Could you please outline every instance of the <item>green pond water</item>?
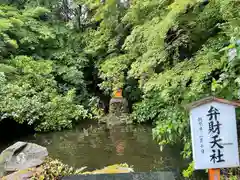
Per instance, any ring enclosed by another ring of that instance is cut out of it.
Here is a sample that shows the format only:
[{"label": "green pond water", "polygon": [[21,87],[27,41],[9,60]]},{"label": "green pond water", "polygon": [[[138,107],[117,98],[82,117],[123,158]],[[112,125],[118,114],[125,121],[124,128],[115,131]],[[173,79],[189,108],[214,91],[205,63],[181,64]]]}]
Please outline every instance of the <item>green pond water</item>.
[{"label": "green pond water", "polygon": [[133,166],[134,170],[137,172],[144,172],[168,170],[180,173],[181,169],[187,164],[181,159],[180,150],[179,148],[166,148],[161,152],[158,144],[153,140],[151,127],[143,125],[116,126],[109,128],[102,124],[94,124],[86,124],[76,127],[75,129],[49,133],[31,135],[23,138],[16,139],[15,141],[8,144],[0,144],[0,148],[5,148],[18,140],[32,142],[47,147],[50,157],[59,159],[63,162],[77,168],[87,166],[89,170],[103,168],[104,166],[121,163],[126,163]]}]

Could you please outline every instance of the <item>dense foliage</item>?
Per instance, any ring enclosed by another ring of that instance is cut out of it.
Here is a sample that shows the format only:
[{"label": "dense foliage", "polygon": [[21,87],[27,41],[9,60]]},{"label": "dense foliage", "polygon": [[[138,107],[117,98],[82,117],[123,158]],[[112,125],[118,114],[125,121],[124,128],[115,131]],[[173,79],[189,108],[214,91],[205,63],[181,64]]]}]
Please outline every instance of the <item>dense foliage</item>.
[{"label": "dense foliage", "polygon": [[70,127],[72,123],[95,114],[99,114],[97,103],[102,92],[111,97],[112,91],[118,88],[124,88],[124,94],[133,106],[132,113],[132,118],[139,122],[152,122],[155,126],[153,133],[154,137],[158,140],[161,146],[178,142],[184,142],[184,157],[190,157],[191,153],[188,114],[184,108],[187,103],[209,95],[216,95],[230,100],[238,98],[240,81],[239,61],[240,57],[239,39],[240,25],[239,2],[232,0],[135,0],[128,1],[116,0],[97,1],[93,0],[79,0],[73,1],[59,0],[52,1],[44,0],[35,1],[19,0],[14,2],[5,0],[5,4],[0,6],[0,50],[1,54],[0,95],[1,119],[12,118],[21,123],[26,122],[30,124],[34,124],[37,130],[52,130]]},{"label": "dense foliage", "polygon": [[0,59],[1,63],[0,94],[0,119],[7,119],[11,118],[20,123],[27,123],[30,125],[34,125],[35,129],[41,131],[58,130],[71,127],[73,123],[77,122],[82,119],[91,118],[91,113],[86,109],[89,104],[86,83],[84,76],[84,68],[86,68],[88,62],[82,50],[80,36],[71,37],[76,32],[63,23],[57,15],[54,16],[49,9],[40,6],[34,7],[32,3],[26,4],[25,8],[21,8],[14,4],[12,6],[6,5],[0,5]]},{"label": "dense foliage", "polygon": [[[209,95],[215,95],[232,100],[230,99],[238,99],[239,79],[238,63],[239,59],[238,49],[239,19],[239,13],[236,8],[240,2],[229,0],[217,0],[213,1],[203,0],[160,0],[146,0],[142,1],[132,0],[127,6],[120,5],[112,5],[115,1],[108,1],[102,6],[99,5],[96,17],[97,20],[102,19],[98,29],[89,31],[87,36],[91,35],[91,43],[86,47],[95,52],[96,60],[99,70],[99,74],[103,81],[99,86],[107,93],[116,88],[123,87],[128,100],[134,103],[132,115],[135,120],[139,122],[144,122],[148,121],[153,122],[156,126],[153,132],[155,138],[159,141],[160,145],[179,142],[184,142],[186,152],[185,156],[189,157],[190,153],[190,144],[188,112],[184,109],[185,105],[190,102]],[[235,47],[237,51],[230,62],[228,58],[228,53],[229,49],[233,50]]]},{"label": "dense foliage", "polygon": [[[203,0],[146,0],[142,1],[134,0],[127,6],[117,6],[111,7],[111,4],[104,4],[108,11],[104,11],[100,27],[95,31],[91,41],[96,53],[96,47],[102,51],[97,55],[98,61],[97,61],[100,72],[100,76],[104,81],[99,85],[105,92],[109,92],[115,88],[124,87],[125,94],[133,104],[133,108],[132,117],[139,122],[153,122],[156,126],[153,131],[154,138],[158,140],[160,145],[170,144],[174,144],[178,142],[184,142],[184,156],[188,158],[191,157],[191,150],[188,113],[184,108],[185,104],[206,96],[213,95],[219,96],[230,100],[234,99],[238,99],[239,91],[239,40],[239,22],[240,15],[237,9],[239,2],[230,0],[217,0],[213,1]],[[231,50],[231,55],[229,56],[229,50]]]}]

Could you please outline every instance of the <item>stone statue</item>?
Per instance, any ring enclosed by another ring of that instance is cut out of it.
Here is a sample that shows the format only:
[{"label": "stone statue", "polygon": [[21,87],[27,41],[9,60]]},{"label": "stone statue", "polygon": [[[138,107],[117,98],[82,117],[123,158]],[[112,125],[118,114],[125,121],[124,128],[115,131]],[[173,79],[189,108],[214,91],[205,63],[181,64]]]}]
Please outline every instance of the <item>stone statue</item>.
[{"label": "stone statue", "polygon": [[128,103],[126,99],[124,97],[123,99],[122,93],[122,89],[118,89],[115,93],[113,98],[110,100],[109,107],[109,113],[111,114],[115,114],[113,115],[119,116],[123,113],[128,113]]}]

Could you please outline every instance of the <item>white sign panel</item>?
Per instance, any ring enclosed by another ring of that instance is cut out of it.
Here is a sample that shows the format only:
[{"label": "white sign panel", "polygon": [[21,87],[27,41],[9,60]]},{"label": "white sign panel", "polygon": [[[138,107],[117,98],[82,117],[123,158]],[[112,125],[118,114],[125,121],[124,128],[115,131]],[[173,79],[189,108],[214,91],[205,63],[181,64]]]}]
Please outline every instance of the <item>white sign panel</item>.
[{"label": "white sign panel", "polygon": [[235,108],[234,106],[213,101],[209,103],[193,108],[190,112],[191,134],[192,140],[193,156],[195,167],[195,169],[201,169],[222,168],[239,167],[239,158],[237,136],[236,117],[235,112]]}]

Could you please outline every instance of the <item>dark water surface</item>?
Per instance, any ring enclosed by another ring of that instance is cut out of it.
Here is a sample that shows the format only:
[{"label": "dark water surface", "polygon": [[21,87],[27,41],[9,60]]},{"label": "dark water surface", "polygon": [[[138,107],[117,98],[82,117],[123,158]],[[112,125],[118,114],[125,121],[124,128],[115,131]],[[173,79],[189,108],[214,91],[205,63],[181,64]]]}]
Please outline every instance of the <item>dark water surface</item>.
[{"label": "dark water surface", "polygon": [[[93,125],[86,124],[88,125],[82,125],[72,130],[42,134],[37,134],[15,140],[19,140],[31,142],[47,147],[50,157],[59,159],[64,163],[68,164],[77,168],[87,166],[89,170],[97,169],[109,165],[121,163],[126,163],[129,165],[133,165],[134,170],[137,172],[144,172],[164,170],[172,170],[180,173],[180,168],[184,166],[184,163],[181,157],[179,148],[166,148],[162,153],[158,145],[152,138],[151,127],[140,125],[117,126],[117,127],[108,128],[104,125],[92,124]],[[8,145],[0,143],[0,148],[6,147]],[[11,142],[9,145],[15,142]]]}]

